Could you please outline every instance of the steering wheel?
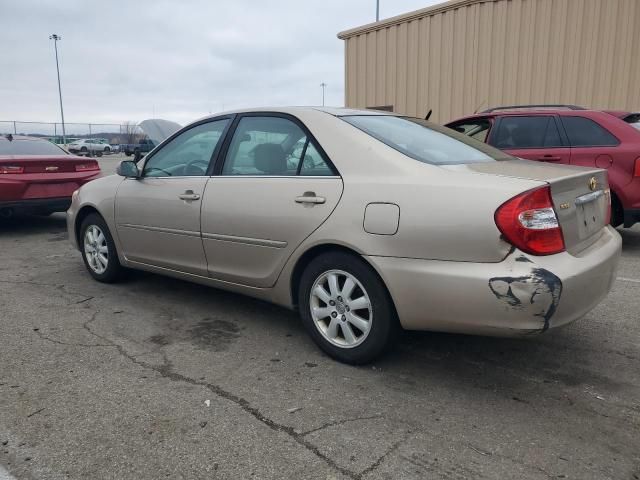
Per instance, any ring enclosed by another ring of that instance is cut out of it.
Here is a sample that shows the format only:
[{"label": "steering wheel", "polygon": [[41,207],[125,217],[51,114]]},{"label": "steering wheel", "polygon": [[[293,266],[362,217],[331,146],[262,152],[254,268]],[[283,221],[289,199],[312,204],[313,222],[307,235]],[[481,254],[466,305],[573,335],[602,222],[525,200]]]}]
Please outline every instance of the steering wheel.
[{"label": "steering wheel", "polygon": [[183,170],[185,175],[189,175],[192,168],[198,170],[197,174],[205,175],[209,165],[209,162],[204,160],[198,156],[192,160],[188,161],[185,165]]}]

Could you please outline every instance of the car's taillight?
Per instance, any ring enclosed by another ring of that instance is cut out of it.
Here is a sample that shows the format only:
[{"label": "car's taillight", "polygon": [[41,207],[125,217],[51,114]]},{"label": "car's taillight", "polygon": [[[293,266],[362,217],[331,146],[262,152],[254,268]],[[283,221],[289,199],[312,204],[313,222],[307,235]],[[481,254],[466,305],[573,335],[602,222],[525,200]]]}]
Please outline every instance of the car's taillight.
[{"label": "car's taillight", "polygon": [[634,177],[640,177],[640,157],[639,157],[635,160],[634,171]]},{"label": "car's taillight", "polygon": [[534,255],[549,255],[558,253],[565,250],[563,234],[556,215],[551,198],[550,188],[546,186],[525,192],[507,201],[496,210],[494,217],[496,225],[507,241],[522,251]]},{"label": "car's taillight", "polygon": [[24,173],[24,167],[20,166],[2,165],[0,165],[0,174],[19,174]]},{"label": "car's taillight", "polygon": [[90,162],[82,164],[77,164],[75,167],[76,172],[80,172],[89,171],[99,170],[100,168],[97,162],[93,161],[95,162]]}]

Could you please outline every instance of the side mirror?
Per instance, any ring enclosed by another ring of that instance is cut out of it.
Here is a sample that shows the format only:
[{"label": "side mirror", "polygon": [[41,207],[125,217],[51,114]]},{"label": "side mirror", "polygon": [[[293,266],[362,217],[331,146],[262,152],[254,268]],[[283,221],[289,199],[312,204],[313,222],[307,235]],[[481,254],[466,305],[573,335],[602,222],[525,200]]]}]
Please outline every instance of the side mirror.
[{"label": "side mirror", "polygon": [[134,161],[125,160],[125,161],[120,162],[116,170],[116,173],[121,176],[129,178],[138,178],[140,175],[139,169]]}]

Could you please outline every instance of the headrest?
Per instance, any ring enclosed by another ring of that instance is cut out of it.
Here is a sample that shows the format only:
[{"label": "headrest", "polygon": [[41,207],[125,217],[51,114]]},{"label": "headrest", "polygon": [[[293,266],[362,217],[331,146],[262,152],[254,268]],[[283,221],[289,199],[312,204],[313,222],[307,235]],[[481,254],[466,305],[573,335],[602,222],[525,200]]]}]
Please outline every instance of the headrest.
[{"label": "headrest", "polygon": [[255,146],[254,153],[254,164],[257,169],[265,174],[274,175],[284,174],[287,169],[287,163],[285,153],[280,144],[270,143],[266,143]]}]

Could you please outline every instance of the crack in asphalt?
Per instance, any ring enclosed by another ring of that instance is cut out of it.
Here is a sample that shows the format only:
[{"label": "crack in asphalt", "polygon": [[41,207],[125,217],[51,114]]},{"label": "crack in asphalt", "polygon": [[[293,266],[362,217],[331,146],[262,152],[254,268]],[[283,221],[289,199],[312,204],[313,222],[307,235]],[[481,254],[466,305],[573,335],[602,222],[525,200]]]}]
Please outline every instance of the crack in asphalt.
[{"label": "crack in asphalt", "polygon": [[378,419],[384,417],[380,414],[369,416],[351,418],[326,423],[316,428],[311,429],[301,433],[298,435],[305,436],[314,433],[333,426],[337,426],[352,422],[364,420]]},{"label": "crack in asphalt", "polygon": [[[117,350],[119,354],[135,364],[145,369],[151,370],[172,381],[181,382],[204,387],[219,397],[232,402],[272,430],[286,434],[299,444],[322,460],[333,469],[353,480],[360,480],[380,466],[387,456],[395,451],[402,442],[406,440],[406,436],[401,440],[393,444],[389,450],[368,467],[360,472],[355,472],[339,465],[336,461],[321,452],[319,448],[304,437],[310,433],[331,426],[330,424],[314,430],[302,433],[297,432],[293,427],[281,424],[263,414],[258,408],[251,405],[249,401],[224,389],[218,385],[196,380],[173,371],[173,365],[168,359],[166,353],[162,351],[163,359],[163,364],[158,366],[139,360],[136,355],[131,355],[122,346],[95,332],[90,328],[90,324],[95,321],[99,312],[95,312],[93,316],[83,324],[83,328],[92,335],[102,340]],[[368,418],[357,418],[355,419],[347,419],[333,423],[337,425]],[[380,418],[379,414],[369,418]]]}]

